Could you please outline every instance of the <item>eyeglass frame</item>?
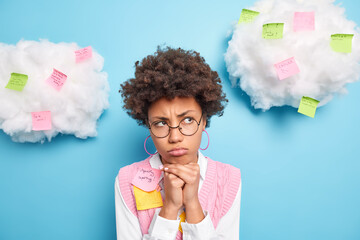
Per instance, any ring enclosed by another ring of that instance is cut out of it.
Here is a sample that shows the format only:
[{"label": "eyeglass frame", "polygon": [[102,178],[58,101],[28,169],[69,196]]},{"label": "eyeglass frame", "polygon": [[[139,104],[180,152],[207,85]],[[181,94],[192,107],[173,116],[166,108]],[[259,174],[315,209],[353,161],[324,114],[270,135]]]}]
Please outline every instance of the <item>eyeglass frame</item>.
[{"label": "eyeglass frame", "polygon": [[188,117],[186,117],[179,121],[179,122],[178,126],[174,127],[170,126],[166,123],[166,126],[167,124],[169,130],[167,135],[163,137],[159,137],[154,134],[151,129],[151,126],[154,122],[148,125],[150,126],[148,127],[151,133],[157,138],[164,138],[168,136],[169,136],[169,135],[171,131],[171,129],[175,129],[178,128],[180,133],[185,136],[192,136],[197,133],[197,132],[199,128],[199,124],[200,126],[203,116],[203,111],[200,119],[198,123],[195,119],[194,117],[193,119],[196,123],[197,124],[197,128],[195,132],[194,133],[190,135],[186,135],[182,133],[179,127],[180,127],[180,123],[185,119]]}]

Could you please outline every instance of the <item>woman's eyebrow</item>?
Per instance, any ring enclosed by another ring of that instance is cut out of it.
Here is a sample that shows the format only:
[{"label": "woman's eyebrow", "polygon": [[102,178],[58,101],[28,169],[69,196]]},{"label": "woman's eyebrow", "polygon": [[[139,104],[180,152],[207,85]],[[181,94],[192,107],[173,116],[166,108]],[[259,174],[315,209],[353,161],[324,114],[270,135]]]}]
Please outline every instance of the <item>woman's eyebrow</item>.
[{"label": "woman's eyebrow", "polygon": [[[182,113],[177,115],[178,117],[182,117],[184,116],[190,112],[197,112],[194,110],[188,110]],[[154,118],[162,120],[169,120],[169,118],[161,116],[155,116],[151,118]]]},{"label": "woman's eyebrow", "polygon": [[152,118],[156,118],[162,120],[168,120],[168,118],[159,116],[155,116]]},{"label": "woman's eyebrow", "polygon": [[197,112],[194,110],[188,110],[184,112],[176,116],[180,117],[183,117],[184,116],[190,112]]}]

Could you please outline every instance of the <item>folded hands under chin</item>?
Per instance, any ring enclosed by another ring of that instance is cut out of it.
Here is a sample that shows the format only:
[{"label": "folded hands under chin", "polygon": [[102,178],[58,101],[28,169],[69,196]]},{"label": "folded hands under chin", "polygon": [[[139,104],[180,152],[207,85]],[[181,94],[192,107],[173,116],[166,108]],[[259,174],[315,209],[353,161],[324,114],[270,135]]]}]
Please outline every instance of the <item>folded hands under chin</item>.
[{"label": "folded hands under chin", "polygon": [[188,223],[197,223],[201,221],[204,217],[203,211],[200,204],[198,197],[198,191],[200,175],[200,169],[198,163],[189,163],[184,165],[180,164],[165,164],[159,168],[164,172],[164,186],[165,196],[164,205],[161,210],[159,214],[162,217],[169,219],[177,219],[177,215],[180,208],[184,205],[186,212],[186,219]]}]

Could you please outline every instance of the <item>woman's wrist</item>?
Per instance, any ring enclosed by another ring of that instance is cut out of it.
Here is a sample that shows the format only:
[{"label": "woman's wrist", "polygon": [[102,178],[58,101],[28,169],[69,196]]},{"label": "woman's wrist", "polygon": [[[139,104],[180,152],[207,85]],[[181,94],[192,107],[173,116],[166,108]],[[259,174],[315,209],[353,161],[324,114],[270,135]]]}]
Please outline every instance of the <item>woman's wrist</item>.
[{"label": "woman's wrist", "polygon": [[167,219],[172,220],[176,220],[178,215],[178,212],[180,208],[174,207],[176,206],[169,205],[165,205],[164,203],[164,205],[161,209],[159,213],[159,217],[160,216]]},{"label": "woman's wrist", "polygon": [[201,222],[205,217],[200,203],[197,197],[196,199],[195,199],[184,204],[186,212],[186,221],[191,224],[195,224]]},{"label": "woman's wrist", "polygon": [[186,208],[193,209],[197,208],[200,204],[198,197],[197,196],[195,197],[190,200],[184,200],[184,207]]}]

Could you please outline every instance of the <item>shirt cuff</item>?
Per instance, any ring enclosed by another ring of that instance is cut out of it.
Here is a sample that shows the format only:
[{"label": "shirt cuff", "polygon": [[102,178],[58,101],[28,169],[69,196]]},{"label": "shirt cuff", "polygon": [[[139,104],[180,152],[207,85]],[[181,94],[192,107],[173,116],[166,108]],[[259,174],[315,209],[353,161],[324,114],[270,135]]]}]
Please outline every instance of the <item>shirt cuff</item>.
[{"label": "shirt cuff", "polygon": [[183,238],[186,239],[197,239],[201,240],[202,239],[210,239],[215,236],[216,236],[216,233],[211,219],[210,216],[207,211],[204,211],[205,218],[200,222],[196,224],[190,224],[186,222],[182,222],[181,224],[183,232]]},{"label": "shirt cuff", "polygon": [[149,228],[149,234],[151,237],[155,237],[161,239],[175,239],[179,228],[180,221],[179,217],[177,220],[170,220],[159,216],[159,213],[161,209],[160,208],[155,210],[155,213]]}]

